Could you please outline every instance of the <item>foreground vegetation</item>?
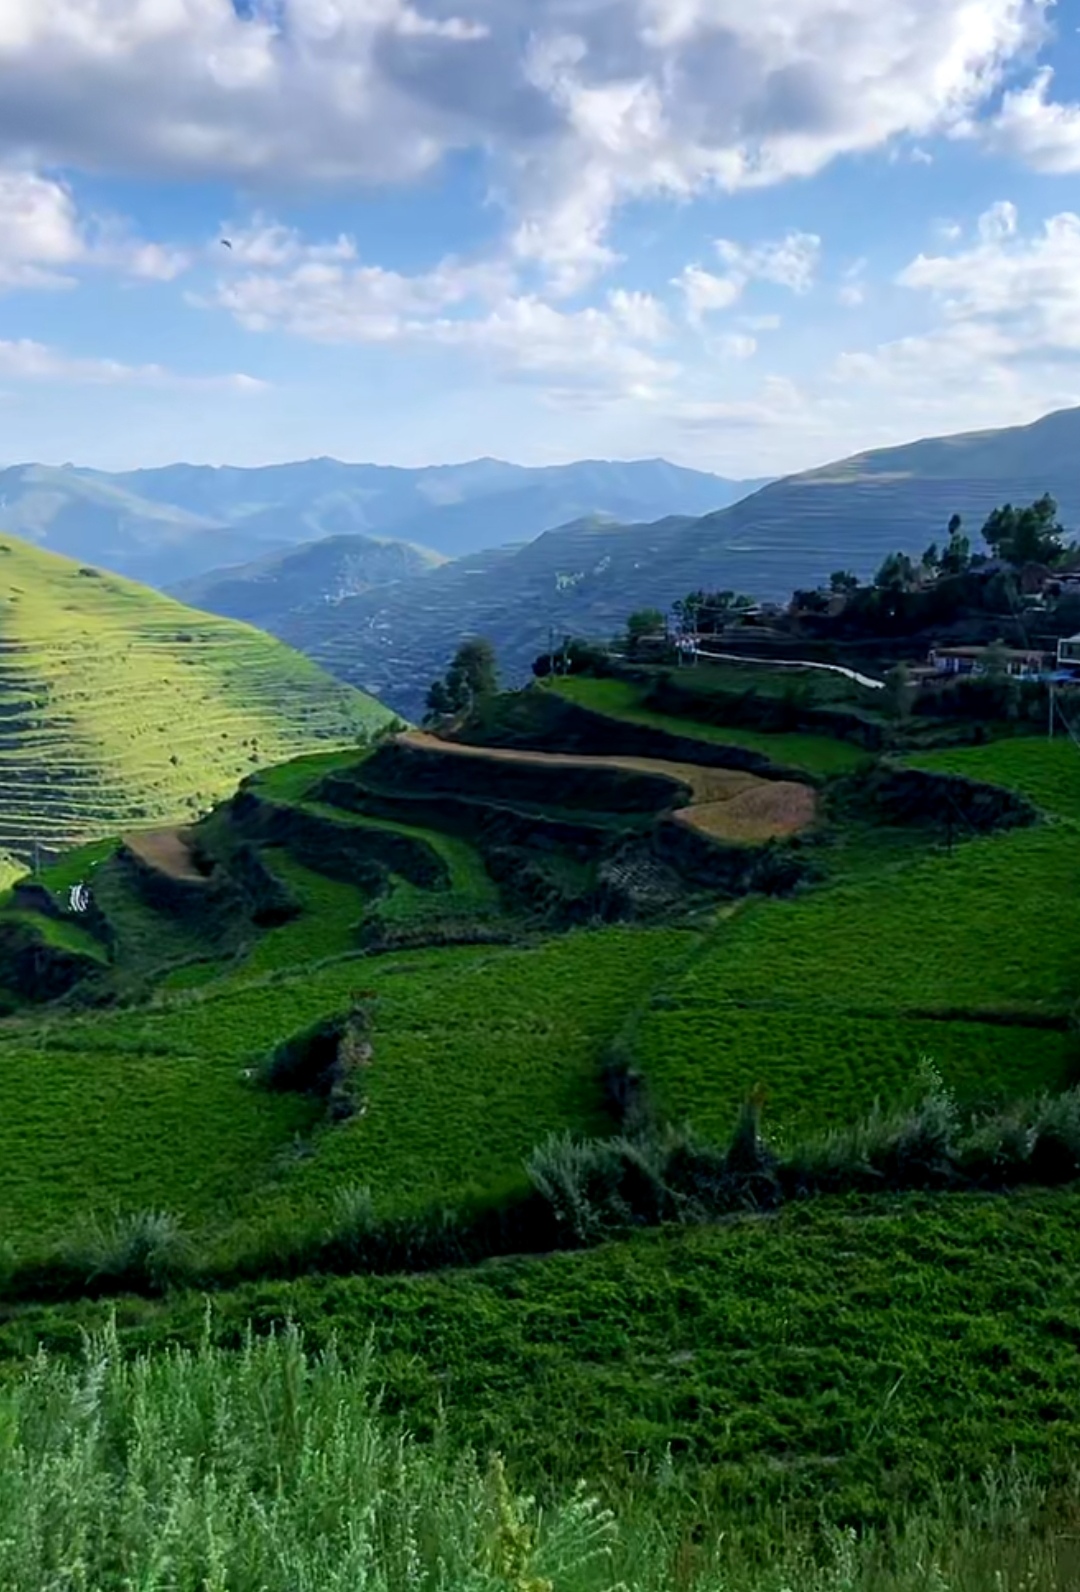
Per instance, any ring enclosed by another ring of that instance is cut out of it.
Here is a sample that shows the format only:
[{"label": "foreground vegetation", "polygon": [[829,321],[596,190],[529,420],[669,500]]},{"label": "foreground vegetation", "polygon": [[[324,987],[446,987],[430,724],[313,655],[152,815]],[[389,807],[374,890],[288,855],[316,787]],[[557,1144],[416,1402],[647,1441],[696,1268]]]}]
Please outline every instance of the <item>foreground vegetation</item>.
[{"label": "foreground vegetation", "polygon": [[[116,1344],[105,1307],[27,1315],[3,1329],[8,1353],[45,1343],[49,1357],[23,1370],[10,1360],[0,1391],[9,1458],[3,1470],[6,1586],[43,1587],[42,1566],[83,1563],[83,1586],[229,1587],[472,1587],[518,1591],[547,1576],[559,1592],[628,1586],[641,1592],[848,1592],[849,1588],[1064,1589],[1076,1572],[1077,1201],[1073,1191],[1000,1200],[922,1195],[863,1209],[858,1202],[792,1208],[773,1220],[633,1239],[589,1252],[424,1278],[309,1280],[241,1289],[206,1308],[198,1298],[120,1305]],[[537,1495],[516,1517],[536,1534],[516,1564],[505,1514],[502,1570],[482,1560],[500,1540],[496,1452],[504,1455],[510,1492]],[[579,1477],[616,1521],[569,1501]],[[609,1549],[592,1564],[558,1556],[574,1542]],[[304,1332],[309,1358],[296,1339],[262,1341],[292,1318]],[[414,1438],[402,1445],[383,1422],[402,1419]],[[98,1335],[83,1360],[80,1325]],[[379,1389],[382,1421],[370,1414]]]}]

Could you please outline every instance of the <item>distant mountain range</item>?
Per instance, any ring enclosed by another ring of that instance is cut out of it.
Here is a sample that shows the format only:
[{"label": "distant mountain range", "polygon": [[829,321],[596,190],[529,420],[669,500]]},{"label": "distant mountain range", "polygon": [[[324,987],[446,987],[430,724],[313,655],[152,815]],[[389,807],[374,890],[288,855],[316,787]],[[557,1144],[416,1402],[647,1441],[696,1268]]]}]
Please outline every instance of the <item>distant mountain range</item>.
[{"label": "distant mountain range", "polygon": [[[602,637],[615,633],[635,606],[665,606],[696,587],[740,589],[761,598],[786,599],[794,588],[818,584],[840,567],[868,578],[893,549],[919,555],[931,540],[942,541],[952,512],[960,512],[974,541],[990,509],[1005,501],[1027,503],[1049,489],[1068,528],[1080,527],[1080,408],[1053,413],[1028,426],[935,438],[866,453],[774,482],[718,512],[618,523],[598,516],[582,517],[538,536],[523,547],[490,549],[332,603],[316,578],[305,600],[283,614],[274,594],[263,608],[245,591],[243,614],[411,718],[420,713],[428,682],[443,670],[462,634],[483,633],[496,644],[505,676],[512,682],[523,678],[531,660],[547,643],[550,631]],[[218,612],[239,612],[236,582],[206,580],[197,599]]]},{"label": "distant mountain range", "polygon": [[0,471],[0,528],[52,551],[101,565],[152,585],[166,588],[223,566],[240,565],[331,536],[354,535],[403,541],[452,558],[503,544],[523,542],[554,526],[583,515],[599,513],[621,520],[641,520],[672,512],[695,515],[723,507],[762,484],[760,480],[737,482],[653,460],[618,463],[592,461],[533,469],[486,458],[458,465],[405,469],[318,459],[252,469],[185,465],[114,474],[73,466],[18,465]]}]

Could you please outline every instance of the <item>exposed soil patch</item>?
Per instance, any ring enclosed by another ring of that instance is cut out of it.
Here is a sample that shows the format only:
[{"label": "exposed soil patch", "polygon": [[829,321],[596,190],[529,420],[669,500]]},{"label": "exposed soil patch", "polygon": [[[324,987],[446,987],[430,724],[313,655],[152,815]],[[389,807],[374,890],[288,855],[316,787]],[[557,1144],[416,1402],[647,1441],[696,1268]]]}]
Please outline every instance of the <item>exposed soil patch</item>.
[{"label": "exposed soil patch", "polygon": [[793,834],[815,821],[817,796],[811,787],[797,782],[768,780],[746,772],[656,759],[619,756],[593,756],[483,747],[445,741],[423,731],[407,731],[396,739],[407,745],[446,754],[525,764],[605,769],[618,768],[670,779],[691,789],[692,804],[674,814],[676,820],[718,839],[752,843]]},{"label": "exposed soil patch", "polygon": [[189,882],[206,883],[205,877],[195,866],[188,842],[176,828],[130,834],[124,837],[124,843],[131,852],[147,865],[171,878]]}]

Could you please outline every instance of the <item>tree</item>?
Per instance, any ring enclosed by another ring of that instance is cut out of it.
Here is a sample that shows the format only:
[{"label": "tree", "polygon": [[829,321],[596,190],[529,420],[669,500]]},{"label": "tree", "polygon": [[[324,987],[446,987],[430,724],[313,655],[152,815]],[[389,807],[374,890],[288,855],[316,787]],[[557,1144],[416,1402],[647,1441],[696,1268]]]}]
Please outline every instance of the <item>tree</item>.
[{"label": "tree", "polygon": [[666,628],[665,616],[659,609],[647,608],[633,612],[628,618],[626,625],[627,648],[631,657],[636,656],[642,638],[664,632]]},{"label": "tree", "polygon": [[1008,503],[993,510],[983,526],[982,536],[994,555],[1017,568],[1029,563],[1054,564],[1066,551],[1064,527],[1057,521],[1057,503],[1047,492],[1041,497],[1026,508],[1018,509]]},{"label": "tree", "polygon": [[482,638],[472,638],[460,644],[443,680],[433,682],[426,697],[427,719],[432,719],[470,710],[476,702],[494,694],[497,689],[496,659],[492,643]]},{"label": "tree", "polygon": [[951,517],[948,526],[949,541],[940,556],[938,563],[939,572],[943,575],[959,575],[967,572],[971,562],[971,551],[970,540],[961,530],[962,522],[959,514],[954,513]]},{"label": "tree", "polygon": [[439,718],[451,715],[455,710],[452,698],[444,680],[434,680],[427,693],[426,702],[425,722],[433,721]]},{"label": "tree", "polygon": [[883,591],[907,591],[915,584],[915,570],[911,558],[907,554],[900,552],[893,552],[885,558],[875,578],[874,586]]},{"label": "tree", "polygon": [[838,570],[832,573],[829,578],[829,591],[836,595],[851,595],[859,589],[860,582],[857,576],[849,571]]},{"label": "tree", "polygon": [[940,555],[936,542],[932,542],[923,553],[920,568],[930,574],[936,573],[939,567]]}]

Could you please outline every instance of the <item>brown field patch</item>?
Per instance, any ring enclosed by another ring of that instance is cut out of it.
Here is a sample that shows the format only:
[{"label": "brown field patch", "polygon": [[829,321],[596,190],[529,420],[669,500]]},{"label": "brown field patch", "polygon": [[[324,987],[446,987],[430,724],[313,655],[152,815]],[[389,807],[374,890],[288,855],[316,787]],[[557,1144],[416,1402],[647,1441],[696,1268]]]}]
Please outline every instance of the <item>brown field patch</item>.
[{"label": "brown field patch", "polygon": [[794,834],[809,826],[816,816],[816,795],[812,788],[797,782],[756,780],[755,788],[745,790],[728,799],[695,804],[676,813],[675,819],[714,838],[738,843],[751,844]]},{"label": "brown field patch", "polygon": [[205,883],[205,876],[194,867],[189,844],[181,832],[175,829],[162,829],[131,834],[123,837],[123,842],[130,851],[147,865],[172,878],[193,882]]},{"label": "brown field patch", "polygon": [[792,781],[767,780],[747,772],[648,758],[551,753],[505,748],[491,748],[444,741],[424,731],[408,731],[397,737],[402,743],[443,753],[527,764],[589,768],[617,768],[664,777],[690,788],[692,804],[676,812],[675,818],[715,838],[740,843],[758,843],[796,833],[813,822],[816,815],[816,794],[811,787]]}]

